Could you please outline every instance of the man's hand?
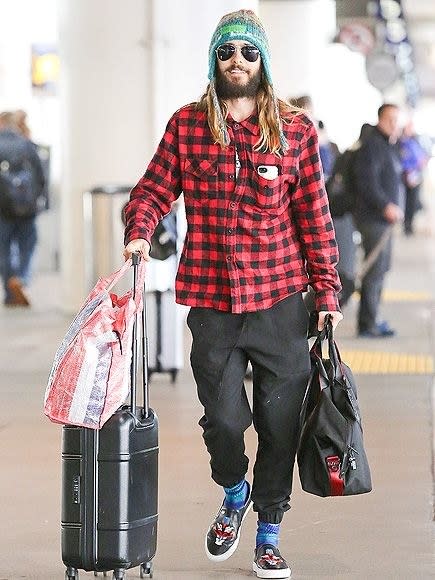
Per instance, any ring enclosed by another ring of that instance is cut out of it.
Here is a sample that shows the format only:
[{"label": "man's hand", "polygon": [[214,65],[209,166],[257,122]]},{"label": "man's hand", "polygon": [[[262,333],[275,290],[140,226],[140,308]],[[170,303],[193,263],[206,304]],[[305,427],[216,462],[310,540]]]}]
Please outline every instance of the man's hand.
[{"label": "man's hand", "polygon": [[149,257],[150,248],[150,244],[144,239],[135,239],[128,243],[128,244],[125,248],[123,253],[125,260],[129,259],[133,253],[138,252],[144,261],[150,261],[150,255]]},{"label": "man's hand", "polygon": [[325,317],[329,314],[331,317],[331,321],[333,329],[334,330],[335,330],[338,324],[343,318],[343,316],[341,312],[337,311],[320,311],[318,314],[318,329],[319,331],[323,330],[325,322]]},{"label": "man's hand", "polygon": [[403,211],[399,206],[395,204],[390,202],[384,207],[383,212],[384,217],[389,223],[394,224],[402,220],[403,218]]}]

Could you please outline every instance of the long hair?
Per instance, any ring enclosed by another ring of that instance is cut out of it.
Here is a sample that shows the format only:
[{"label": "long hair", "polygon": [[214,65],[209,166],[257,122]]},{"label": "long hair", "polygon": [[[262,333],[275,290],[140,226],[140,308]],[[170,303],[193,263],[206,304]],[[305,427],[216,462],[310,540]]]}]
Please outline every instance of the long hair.
[{"label": "long hair", "polygon": [[[254,147],[255,151],[269,152],[281,156],[281,142],[280,138],[281,124],[290,124],[296,114],[300,114],[301,110],[280,99],[276,99],[277,103],[278,115],[276,113],[276,109],[274,93],[272,88],[266,81],[262,72],[260,86],[256,98],[257,107],[260,130],[260,137]],[[206,113],[209,127],[215,142],[220,144],[222,148],[226,147],[219,123],[218,114],[213,104],[210,83],[197,105],[198,110]],[[225,102],[219,99],[219,103],[225,120],[228,115],[228,110]]]}]

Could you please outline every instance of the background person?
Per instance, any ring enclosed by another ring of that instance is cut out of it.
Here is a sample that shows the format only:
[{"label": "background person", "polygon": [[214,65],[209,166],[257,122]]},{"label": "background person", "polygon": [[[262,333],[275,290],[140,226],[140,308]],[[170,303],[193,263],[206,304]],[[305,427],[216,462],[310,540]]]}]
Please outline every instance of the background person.
[{"label": "background person", "polygon": [[[0,115],[0,272],[3,282],[5,296],[4,300],[5,306],[29,306],[30,302],[25,289],[29,285],[31,277],[31,263],[37,241],[36,216],[38,211],[38,198],[43,193],[45,186],[45,179],[41,163],[33,143],[20,134],[15,122],[14,113],[5,112]],[[19,190],[26,198],[23,212],[16,211],[17,207],[7,201]]]},{"label": "background person", "polygon": [[357,246],[355,242],[355,226],[353,217],[355,201],[357,193],[357,185],[355,181],[355,170],[354,166],[356,157],[364,139],[368,136],[373,127],[365,122],[361,128],[359,138],[355,143],[336,158],[329,180],[325,180],[329,201],[330,210],[333,221],[340,258],[337,267],[342,288],[338,298],[341,308],[345,307],[355,290]]},{"label": "background person", "polygon": [[389,337],[396,333],[386,321],[379,320],[379,312],[385,275],[390,268],[392,245],[392,238],[387,239],[385,231],[403,219],[403,191],[401,163],[396,146],[400,131],[400,110],[397,105],[386,103],[378,109],[378,123],[363,140],[354,163],[355,182],[357,189],[354,208],[354,217],[357,228],[361,235],[363,249],[366,257],[382,238],[387,240],[374,263],[362,279],[361,284],[358,317],[358,335],[366,338]]},{"label": "background person", "polygon": [[[126,214],[125,257],[137,250],[148,260],[151,235],[159,220],[169,212],[171,205],[183,190],[188,228],[176,281],[176,301],[191,307],[187,321],[193,336],[191,363],[204,413],[200,421],[209,455],[213,480],[224,489],[224,501],[205,536],[206,555],[213,561],[225,561],[238,547],[240,527],[252,501],[258,520],[253,568],[258,577],[288,578],[291,572],[278,547],[279,529],[284,512],[288,510],[298,432],[298,417],[310,370],[307,336],[308,315],[301,296],[309,283],[314,289],[320,329],[327,313],[331,314],[334,327],[342,317],[337,302],[339,283],[336,271],[337,249],[320,167],[317,133],[311,120],[276,97],[271,77],[269,46],[263,26],[252,11],[242,10],[224,16],[215,30],[209,48],[209,85],[200,102],[182,107],[171,119],[146,173],[132,191]],[[248,468],[243,434],[253,421],[259,439],[252,488],[245,478]],[[253,370],[253,406],[251,410],[243,383],[249,361]]]},{"label": "background person", "polygon": [[307,95],[302,95],[294,98],[289,97],[288,102],[297,108],[305,110],[308,115],[314,120],[317,125],[317,129],[319,145],[319,152],[325,181],[328,179],[332,172],[333,166],[336,159],[339,155],[340,151],[336,143],[330,140],[325,124],[322,120],[316,120],[314,113],[314,105],[311,96]]},{"label": "background person", "polygon": [[415,215],[422,207],[420,196],[421,189],[424,177],[424,171],[429,159],[428,153],[421,143],[419,137],[416,133],[413,121],[409,119],[404,128],[403,133],[399,141],[399,147],[403,171],[403,178],[405,190],[404,234],[411,235],[414,233],[414,219]]}]

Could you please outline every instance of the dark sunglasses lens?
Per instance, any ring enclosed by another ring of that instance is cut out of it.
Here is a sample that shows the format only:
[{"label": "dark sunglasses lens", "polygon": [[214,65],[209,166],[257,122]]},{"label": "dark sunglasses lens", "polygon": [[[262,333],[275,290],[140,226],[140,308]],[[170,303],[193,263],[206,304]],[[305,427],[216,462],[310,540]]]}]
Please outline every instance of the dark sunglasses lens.
[{"label": "dark sunglasses lens", "polygon": [[259,55],[259,51],[256,47],[252,46],[243,46],[241,50],[243,57],[249,62],[254,62],[258,59]]},{"label": "dark sunglasses lens", "polygon": [[221,46],[217,48],[217,55],[220,61],[226,61],[228,60],[233,56],[235,52],[235,48],[233,45],[227,44]]}]

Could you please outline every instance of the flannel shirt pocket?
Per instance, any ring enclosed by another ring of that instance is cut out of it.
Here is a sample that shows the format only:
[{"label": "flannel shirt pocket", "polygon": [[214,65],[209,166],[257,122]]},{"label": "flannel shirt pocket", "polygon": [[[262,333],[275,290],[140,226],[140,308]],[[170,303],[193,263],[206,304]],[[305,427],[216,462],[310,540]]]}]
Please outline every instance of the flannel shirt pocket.
[{"label": "flannel shirt pocket", "polygon": [[277,208],[281,204],[282,198],[285,192],[286,185],[281,174],[273,179],[266,179],[257,173],[255,173],[256,193],[256,198],[258,206],[265,209],[272,208]]},{"label": "flannel shirt pocket", "polygon": [[[286,190],[286,185],[284,177],[282,164],[277,157],[269,154],[261,154],[257,153],[251,161],[252,173],[251,184],[255,193],[255,197],[256,205],[262,209],[271,209],[278,208],[281,204],[283,196]],[[267,178],[258,170],[267,167],[272,168],[276,167],[277,175],[273,178]]]},{"label": "flannel shirt pocket", "polygon": [[208,159],[194,158],[192,159],[185,159],[182,165],[183,183],[183,191],[185,195],[191,195],[197,199],[208,199],[218,197],[218,160],[213,158]]}]

